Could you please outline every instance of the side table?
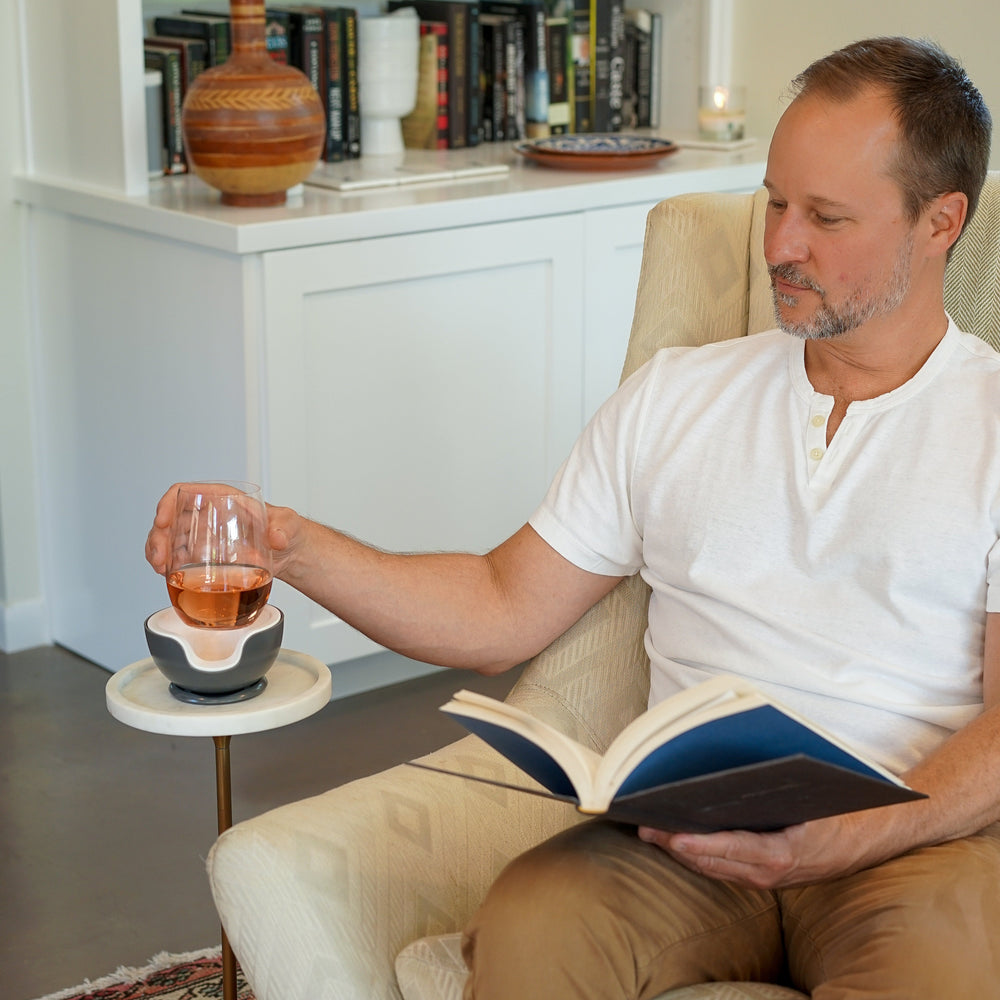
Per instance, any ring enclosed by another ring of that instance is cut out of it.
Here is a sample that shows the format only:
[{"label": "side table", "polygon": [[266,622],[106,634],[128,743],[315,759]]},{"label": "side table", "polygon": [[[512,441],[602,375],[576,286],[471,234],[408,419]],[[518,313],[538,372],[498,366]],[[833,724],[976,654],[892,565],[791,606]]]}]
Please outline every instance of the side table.
[{"label": "side table", "polygon": [[[169,683],[150,658],[132,664],[113,674],[106,685],[106,704],[111,715],[125,724],[148,732],[177,736],[212,736],[215,746],[218,829],[220,834],[232,825],[232,808],[230,742],[233,735],[270,730],[294,723],[316,713],[330,701],[332,687],[330,669],[314,657],[283,649],[266,675],[267,685],[261,693],[248,700],[225,704],[188,704],[173,697],[169,690]],[[224,1000],[236,1000],[236,961],[223,927],[222,934],[223,989]]]}]

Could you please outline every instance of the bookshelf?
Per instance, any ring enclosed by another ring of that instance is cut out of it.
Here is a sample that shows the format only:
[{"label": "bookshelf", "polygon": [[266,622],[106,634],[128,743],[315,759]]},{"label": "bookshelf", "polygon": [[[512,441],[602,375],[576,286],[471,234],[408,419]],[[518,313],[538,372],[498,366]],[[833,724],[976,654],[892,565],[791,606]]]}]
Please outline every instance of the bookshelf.
[{"label": "bookshelf", "polygon": [[[22,4],[28,175],[75,187],[104,190],[131,196],[147,194],[143,50],[144,24],[154,15],[198,6],[218,9],[225,0],[97,0],[46,0]],[[662,13],[667,52],[661,84],[662,131],[692,132],[695,126],[701,22],[701,0],[650,0],[649,4]],[[362,0],[358,7],[362,14],[378,11],[378,0]]]}]

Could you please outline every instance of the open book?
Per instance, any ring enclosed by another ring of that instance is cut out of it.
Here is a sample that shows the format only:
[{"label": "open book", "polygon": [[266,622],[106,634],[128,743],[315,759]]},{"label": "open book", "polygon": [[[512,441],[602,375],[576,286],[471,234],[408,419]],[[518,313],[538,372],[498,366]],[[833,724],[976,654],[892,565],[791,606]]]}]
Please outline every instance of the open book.
[{"label": "open book", "polygon": [[[581,812],[663,829],[707,832],[724,829],[773,830],[825,816],[924,798],[879,766],[858,756],[835,738],[769,700],[747,681],[722,675],[670,697],[632,722],[613,740],[603,757],[516,707],[473,692],[461,691],[441,709],[503,754],[548,791],[538,793],[576,804]],[[486,778],[463,775],[495,784]]]}]

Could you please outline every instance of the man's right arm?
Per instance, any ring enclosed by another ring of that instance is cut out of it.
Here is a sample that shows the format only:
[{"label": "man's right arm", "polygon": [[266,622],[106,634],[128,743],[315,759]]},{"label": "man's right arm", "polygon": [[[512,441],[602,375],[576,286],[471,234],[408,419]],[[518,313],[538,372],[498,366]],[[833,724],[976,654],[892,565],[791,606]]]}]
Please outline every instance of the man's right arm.
[{"label": "man's right arm", "polygon": [[[580,569],[560,555],[527,524],[486,556],[464,553],[387,553],[301,516],[289,508],[270,507],[270,541],[274,552],[275,575],[383,646],[415,659],[446,666],[471,668],[484,673],[498,673],[531,657],[574,623],[589,608],[614,587],[621,577],[603,576]],[[147,559],[159,573],[165,570],[167,533],[173,518],[173,488],[161,500],[147,544]]]}]

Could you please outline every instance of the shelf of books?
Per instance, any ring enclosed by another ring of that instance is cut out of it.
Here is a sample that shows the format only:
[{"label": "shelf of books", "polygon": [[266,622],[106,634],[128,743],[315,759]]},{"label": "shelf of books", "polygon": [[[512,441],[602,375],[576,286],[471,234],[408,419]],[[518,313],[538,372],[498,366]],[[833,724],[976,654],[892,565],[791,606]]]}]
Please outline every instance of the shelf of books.
[{"label": "shelf of books", "polygon": [[[300,67],[318,89],[328,111],[324,161],[337,162],[361,156],[357,76],[356,20],[403,6],[415,6],[422,22],[416,108],[403,122],[407,147],[448,151],[564,132],[675,128],[668,102],[681,101],[694,115],[699,0],[647,0],[649,7],[625,7],[627,0],[358,0],[358,5],[278,4],[268,7],[267,39],[271,57]],[[230,44],[227,0],[98,0],[85,6],[69,0],[23,5],[24,66],[29,152],[26,174],[36,178],[133,195],[147,192],[151,176],[186,172],[180,112],[187,88],[200,71],[225,59]]]},{"label": "shelf of books", "polygon": [[[420,51],[416,107],[403,121],[405,142],[410,148],[455,149],[568,132],[617,132],[624,129],[657,128],[660,123],[660,71],[663,61],[662,15],[652,10],[626,7],[622,0],[387,0],[387,10],[413,6],[420,17]],[[317,89],[327,110],[327,138],[323,159],[332,162],[361,157],[358,90],[358,7],[317,5],[275,5],[267,8],[266,38],[270,57],[301,69]],[[181,109],[187,88],[203,69],[226,61],[230,46],[228,18],[224,12],[183,9],[146,18],[144,56],[149,103],[150,154],[153,174],[182,172],[186,169],[181,128]]]}]

